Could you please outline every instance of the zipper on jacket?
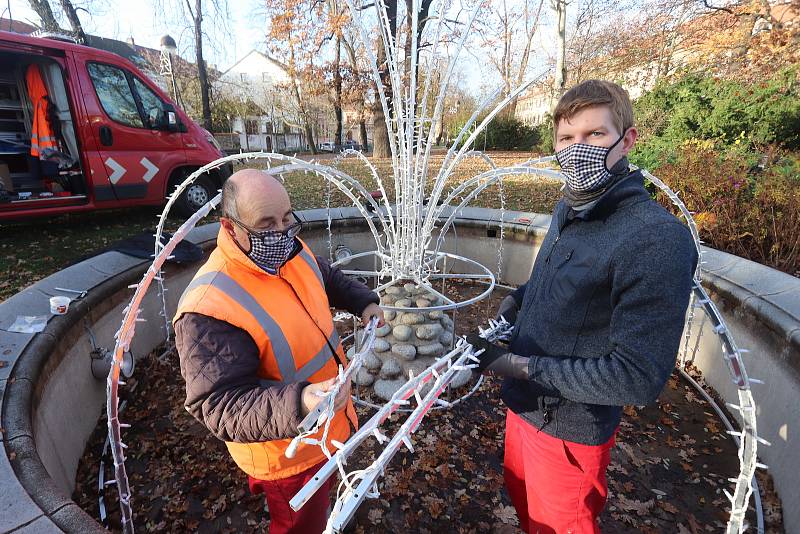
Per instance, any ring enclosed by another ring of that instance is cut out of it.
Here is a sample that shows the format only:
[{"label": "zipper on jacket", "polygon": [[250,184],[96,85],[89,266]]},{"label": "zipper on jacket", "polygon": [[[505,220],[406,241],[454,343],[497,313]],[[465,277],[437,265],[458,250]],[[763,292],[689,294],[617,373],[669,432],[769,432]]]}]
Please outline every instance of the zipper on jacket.
[{"label": "zipper on jacket", "polygon": [[545,260],[545,263],[549,263],[552,254],[557,244],[560,239],[560,232],[556,237],[547,256]]}]

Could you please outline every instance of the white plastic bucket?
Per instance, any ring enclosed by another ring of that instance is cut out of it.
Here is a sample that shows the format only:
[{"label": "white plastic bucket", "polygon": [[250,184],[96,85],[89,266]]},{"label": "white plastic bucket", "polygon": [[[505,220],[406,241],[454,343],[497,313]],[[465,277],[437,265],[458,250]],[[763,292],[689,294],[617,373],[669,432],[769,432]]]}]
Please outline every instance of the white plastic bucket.
[{"label": "white plastic bucket", "polygon": [[69,305],[71,298],[64,296],[55,296],[50,298],[50,310],[52,314],[57,315],[62,315],[67,313]]}]

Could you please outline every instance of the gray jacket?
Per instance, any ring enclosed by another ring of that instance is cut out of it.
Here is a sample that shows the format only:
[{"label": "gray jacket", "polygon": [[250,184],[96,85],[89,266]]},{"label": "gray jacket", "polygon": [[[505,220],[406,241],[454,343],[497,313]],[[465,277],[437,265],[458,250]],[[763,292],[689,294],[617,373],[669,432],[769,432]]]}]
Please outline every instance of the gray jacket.
[{"label": "gray jacket", "polygon": [[622,405],[645,405],[656,399],[675,365],[698,255],[688,228],[650,198],[637,171],[606,193],[592,208],[578,213],[561,201],[554,210],[551,225],[538,254],[529,281],[514,293],[520,309],[510,343],[511,352],[530,357],[528,381],[508,379],[503,382],[502,397],[510,409],[534,426],[555,437],[588,445],[600,445],[609,439],[620,422]]}]

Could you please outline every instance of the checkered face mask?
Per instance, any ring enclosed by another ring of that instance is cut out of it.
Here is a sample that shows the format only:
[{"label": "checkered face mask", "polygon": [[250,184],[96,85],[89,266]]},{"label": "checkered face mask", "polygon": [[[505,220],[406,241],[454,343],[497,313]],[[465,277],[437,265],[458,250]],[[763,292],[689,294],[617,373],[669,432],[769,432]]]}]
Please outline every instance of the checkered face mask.
[{"label": "checkered face mask", "polygon": [[256,231],[235,220],[236,223],[247,231],[250,245],[250,250],[246,254],[254,263],[271,274],[276,274],[279,268],[285,264],[295,247],[295,240],[302,227],[295,214],[295,222],[284,231]]},{"label": "checkered face mask", "polygon": [[580,143],[576,143],[556,152],[556,158],[566,179],[567,188],[576,192],[588,192],[601,188],[611,179],[612,175],[606,165],[606,160],[611,150],[623,139],[623,135],[609,148]]}]

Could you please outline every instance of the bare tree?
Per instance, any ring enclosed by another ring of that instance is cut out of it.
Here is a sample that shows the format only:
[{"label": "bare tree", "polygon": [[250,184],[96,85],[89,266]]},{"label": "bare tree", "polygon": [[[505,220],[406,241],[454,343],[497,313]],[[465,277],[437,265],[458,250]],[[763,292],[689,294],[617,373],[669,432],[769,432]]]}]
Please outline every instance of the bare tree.
[{"label": "bare tree", "polygon": [[188,18],[193,37],[193,43],[200,97],[202,122],[204,128],[208,130],[212,129],[211,96],[210,82],[208,67],[204,57],[209,38],[205,30],[204,22],[211,20],[216,27],[226,28],[229,17],[227,0],[156,0],[155,12],[169,12],[178,23],[184,23]]},{"label": "bare tree", "polygon": [[[386,118],[379,98],[375,98],[372,110],[373,116],[373,157],[386,158],[391,156],[391,151],[389,141],[389,134],[386,123]],[[377,62],[380,73],[380,80],[384,90],[387,100],[391,103],[392,95],[386,51],[382,39],[378,39]],[[397,16],[397,0],[388,0],[385,5],[390,26],[389,30],[392,34],[396,34]]]},{"label": "bare tree", "polygon": [[566,18],[567,4],[566,0],[551,0],[551,5],[556,14],[557,20],[557,47],[556,64],[553,85],[553,91],[551,103],[551,111],[553,111],[559,99],[564,92],[566,84],[567,73],[566,66]]},{"label": "bare tree", "polygon": [[[87,42],[86,36],[79,18],[76,9],[70,0],[59,0],[62,9],[66,17],[70,24],[72,31],[79,43],[84,44]],[[40,0],[41,2],[45,2],[47,0]]]},{"label": "bare tree", "polygon": [[[477,28],[484,50],[488,50],[488,58],[502,79],[504,96],[509,94],[525,79],[530,62],[534,55],[533,44],[540,22],[544,0],[524,0],[520,3],[509,3],[509,0],[503,0],[501,3],[494,2],[487,5],[486,14]],[[517,101],[515,97],[503,112],[512,118],[516,112]]]},{"label": "bare tree", "polygon": [[351,101],[355,106],[358,114],[360,143],[363,150],[367,150],[368,140],[366,124],[366,112],[367,108],[366,101],[366,90],[367,84],[362,82],[364,82],[369,78],[362,71],[355,45],[352,43],[355,41],[348,37],[345,32],[342,37],[342,42],[348,57],[352,74],[355,82],[360,82],[361,89],[356,89],[351,96]]},{"label": "bare tree", "polygon": [[36,12],[40,19],[44,30],[52,32],[59,32],[61,28],[56,20],[48,0],[28,0],[31,8]]},{"label": "bare tree", "polygon": [[212,120],[210,104],[209,87],[207,68],[203,56],[203,33],[202,29],[203,11],[202,0],[194,0],[194,8],[190,0],[186,0],[186,9],[192,19],[194,34],[196,63],[198,71],[198,76],[200,87],[203,125],[205,129],[210,131],[212,127]]}]

